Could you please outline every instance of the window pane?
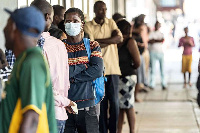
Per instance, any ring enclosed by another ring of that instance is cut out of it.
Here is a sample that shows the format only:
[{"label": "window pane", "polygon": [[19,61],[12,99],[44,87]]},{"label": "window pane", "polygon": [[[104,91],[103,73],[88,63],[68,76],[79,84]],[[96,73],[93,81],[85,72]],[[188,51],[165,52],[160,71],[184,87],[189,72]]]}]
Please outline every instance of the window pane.
[{"label": "window pane", "polygon": [[51,0],[51,5],[58,5],[58,0]]},{"label": "window pane", "polygon": [[87,6],[88,8],[87,4],[87,0],[84,0],[84,11],[83,11],[86,15],[87,13]]},{"label": "window pane", "polygon": [[45,0],[48,1],[50,4],[50,0]]},{"label": "window pane", "polygon": [[107,10],[106,17],[111,18],[112,16],[112,0],[104,0],[104,1],[106,4]]},{"label": "window pane", "polygon": [[28,0],[28,4],[30,7],[30,3],[31,4],[33,0]]},{"label": "window pane", "polygon": [[94,0],[89,0],[89,4],[88,2],[89,6],[89,20],[92,20],[94,16],[93,8],[94,4]]},{"label": "window pane", "polygon": [[65,1],[66,3],[66,10],[70,8],[71,6],[71,0],[67,0]]},{"label": "window pane", "polygon": [[18,0],[18,8],[25,7],[27,6],[27,0]]},{"label": "window pane", "polygon": [[81,11],[82,9],[82,0],[74,0],[74,7],[79,8]]}]

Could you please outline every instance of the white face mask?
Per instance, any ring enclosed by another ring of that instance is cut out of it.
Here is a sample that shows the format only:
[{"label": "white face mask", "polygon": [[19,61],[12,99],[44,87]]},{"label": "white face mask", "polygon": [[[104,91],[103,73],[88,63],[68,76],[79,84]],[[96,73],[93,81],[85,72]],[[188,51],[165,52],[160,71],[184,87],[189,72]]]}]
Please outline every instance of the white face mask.
[{"label": "white face mask", "polygon": [[66,23],[65,25],[65,29],[66,33],[70,36],[76,36],[80,33],[81,29],[81,23],[75,23],[69,22],[71,23]]}]

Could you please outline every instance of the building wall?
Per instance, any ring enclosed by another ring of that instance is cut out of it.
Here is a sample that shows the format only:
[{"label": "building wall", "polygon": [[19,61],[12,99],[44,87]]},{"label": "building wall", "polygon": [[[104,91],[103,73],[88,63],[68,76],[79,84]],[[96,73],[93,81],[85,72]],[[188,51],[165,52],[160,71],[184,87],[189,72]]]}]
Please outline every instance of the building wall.
[{"label": "building wall", "polygon": [[145,21],[149,26],[153,26],[156,20],[156,6],[153,0],[126,0],[126,13],[127,19],[129,22],[133,20],[131,19],[141,14],[145,14],[146,16]]},{"label": "building wall", "polygon": [[0,48],[4,50],[5,48],[5,42],[4,37],[3,30],[7,22],[7,20],[9,16],[4,10],[4,8],[9,8],[7,9],[13,10],[17,8],[17,0],[0,0]]},{"label": "building wall", "polygon": [[[117,12],[121,13],[122,15],[126,15],[128,21],[131,21],[133,17],[135,17],[140,14],[142,13],[146,15],[147,17],[146,21],[151,27],[155,23],[156,15],[156,8],[155,3],[151,0],[103,0],[106,4],[108,9],[107,12],[107,18],[111,18],[114,13]],[[4,45],[5,41],[4,42],[3,28],[4,28],[7,21],[9,15],[4,12],[3,8],[7,7],[12,10],[16,9],[18,6],[18,8],[26,6],[27,6],[34,0],[0,0],[0,41],[0,48],[4,49]],[[94,3],[99,0],[46,0],[49,1],[53,5],[57,4],[62,5],[67,9],[71,7],[74,7],[81,8],[86,16],[87,21],[92,20],[94,16],[93,7]]]}]

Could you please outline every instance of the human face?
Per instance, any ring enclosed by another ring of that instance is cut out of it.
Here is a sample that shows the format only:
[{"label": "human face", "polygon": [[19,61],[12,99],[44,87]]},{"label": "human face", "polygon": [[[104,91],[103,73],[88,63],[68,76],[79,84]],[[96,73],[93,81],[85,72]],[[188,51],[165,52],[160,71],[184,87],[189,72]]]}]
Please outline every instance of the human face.
[{"label": "human face", "polygon": [[83,29],[84,23],[85,22],[81,21],[81,19],[78,13],[73,12],[71,13],[67,13],[65,17],[64,24],[72,22],[73,23],[82,23],[81,26],[82,30]]},{"label": "human face", "polygon": [[187,33],[188,35],[188,28],[186,28],[184,30],[186,35]]},{"label": "human face", "polygon": [[80,16],[79,17],[78,13],[74,12],[70,13],[67,13],[65,17],[66,17],[64,23],[71,23],[69,22],[76,23],[81,23],[82,22]]},{"label": "human face", "polygon": [[104,19],[106,16],[107,8],[105,4],[103,3],[99,3],[97,7],[98,8],[94,10],[96,17],[97,18]]},{"label": "human face", "polygon": [[161,26],[160,22],[159,24],[158,22],[155,26],[155,30],[159,30]]},{"label": "human face", "polygon": [[63,19],[64,21],[64,15],[66,10],[64,8],[61,12],[61,15],[58,16],[58,23],[60,23]]},{"label": "human face", "polygon": [[48,31],[50,28],[53,21],[53,19],[54,13],[52,8],[51,14],[46,14],[45,18],[46,20],[46,24],[45,31]]},{"label": "human face", "polygon": [[11,18],[9,18],[7,24],[4,29],[5,42],[5,46],[7,50],[13,50],[14,40],[14,23]]}]

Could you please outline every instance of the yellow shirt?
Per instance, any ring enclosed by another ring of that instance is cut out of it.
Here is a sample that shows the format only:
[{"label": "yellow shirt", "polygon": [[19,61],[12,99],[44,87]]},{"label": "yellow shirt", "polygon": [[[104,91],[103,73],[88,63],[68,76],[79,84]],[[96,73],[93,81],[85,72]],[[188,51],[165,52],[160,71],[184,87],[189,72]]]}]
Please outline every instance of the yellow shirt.
[{"label": "yellow shirt", "polygon": [[[84,27],[84,31],[89,34],[90,40],[100,39],[109,38],[110,38],[113,31],[116,30],[118,31],[118,36],[119,34],[122,38],[122,35],[116,24],[113,19],[111,19],[105,18],[104,24],[101,27],[101,25],[96,23],[94,19],[92,21],[86,22],[85,26]],[[121,73],[119,65],[118,51],[117,44],[111,44],[101,49],[102,51],[103,61],[104,59],[105,73],[107,75],[121,75]]]}]

